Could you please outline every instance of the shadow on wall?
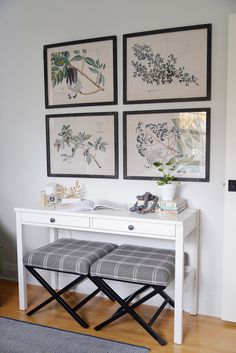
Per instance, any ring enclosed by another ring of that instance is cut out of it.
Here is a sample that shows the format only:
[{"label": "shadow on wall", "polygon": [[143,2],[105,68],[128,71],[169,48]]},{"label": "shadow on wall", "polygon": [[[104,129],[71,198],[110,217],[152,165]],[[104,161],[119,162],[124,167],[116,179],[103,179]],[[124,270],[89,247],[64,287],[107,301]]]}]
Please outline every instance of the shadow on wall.
[{"label": "shadow on wall", "polygon": [[[16,279],[17,273],[16,264],[15,266],[16,260],[16,245],[12,236],[6,229],[0,221],[0,244],[2,245],[3,249],[2,248],[3,260],[2,272],[0,276],[6,278]],[[12,259],[10,263],[8,259]]]}]

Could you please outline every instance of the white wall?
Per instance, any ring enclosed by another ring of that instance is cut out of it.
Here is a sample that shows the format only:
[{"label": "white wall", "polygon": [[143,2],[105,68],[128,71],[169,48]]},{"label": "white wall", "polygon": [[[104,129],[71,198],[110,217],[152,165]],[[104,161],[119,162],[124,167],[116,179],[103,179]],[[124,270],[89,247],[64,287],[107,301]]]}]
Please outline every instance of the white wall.
[{"label": "white wall", "polygon": [[[182,196],[188,199],[190,207],[201,208],[200,271],[200,301],[199,312],[220,317],[223,219],[223,199],[225,127],[227,44],[227,28],[228,14],[236,11],[236,2],[228,0],[200,0],[196,1],[184,0],[175,1],[171,0],[102,0],[98,1],[72,0],[0,0],[0,80],[1,84],[0,105],[0,116],[1,120],[0,137],[1,154],[0,195],[1,202],[0,213],[0,240],[4,246],[5,269],[11,269],[16,260],[15,221],[13,208],[37,201],[41,190],[45,188],[46,183],[53,180],[66,184],[74,183],[75,179],[46,178],[45,118],[45,113],[100,111],[118,110],[121,124],[122,110],[147,109],[159,109],[189,107],[212,107],[211,138],[210,183],[182,183]],[[212,100],[208,102],[178,103],[123,106],[122,101],[122,34],[131,32],[198,24],[211,22],[213,26],[212,77]],[[42,45],[102,36],[118,35],[118,85],[119,101],[117,106],[58,109],[45,111],[44,105],[43,60]],[[86,187],[88,198],[102,197],[131,203],[137,195],[146,191],[156,192],[156,185],[150,181],[130,181],[122,179],[122,168],[120,168],[120,180],[82,179],[81,183]],[[31,229],[31,235],[35,235],[33,243],[28,244],[33,247],[40,245],[45,237],[42,231]],[[120,166],[122,166],[122,141],[120,132]]]},{"label": "white wall", "polygon": [[[223,263],[223,277],[222,300],[222,319],[236,322],[236,272],[232,269],[235,269],[236,265],[235,248],[236,250],[236,226],[235,219],[236,205],[235,207],[236,196],[236,192],[228,192],[226,188],[225,193],[225,207],[224,230],[224,240]],[[235,98],[236,86],[236,68],[235,64],[236,48],[235,44],[236,36],[236,14],[231,14],[229,22],[229,37],[228,41],[229,45],[228,56],[228,74],[227,97],[227,106],[226,153],[226,163],[225,174],[226,183],[231,179],[235,179],[236,172],[235,155],[235,149],[236,145],[235,141],[236,129],[236,122],[235,118],[236,102]]]}]

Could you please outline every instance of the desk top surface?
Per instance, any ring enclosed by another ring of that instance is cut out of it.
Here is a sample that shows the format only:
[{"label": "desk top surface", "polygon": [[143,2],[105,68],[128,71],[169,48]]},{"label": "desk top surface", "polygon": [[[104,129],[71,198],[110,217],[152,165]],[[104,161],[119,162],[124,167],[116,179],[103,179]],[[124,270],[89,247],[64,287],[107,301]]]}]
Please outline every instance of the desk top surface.
[{"label": "desk top surface", "polygon": [[127,210],[124,211],[108,209],[102,209],[91,211],[66,211],[56,206],[45,207],[43,208],[38,205],[35,205],[31,207],[16,207],[14,212],[20,213],[24,212],[54,215],[78,216],[81,217],[86,216],[92,218],[105,218],[138,220],[142,221],[155,222],[172,223],[182,224],[190,218],[198,213],[198,209],[191,209],[187,208],[178,215],[174,214],[169,214],[156,212],[147,214],[141,214]]}]

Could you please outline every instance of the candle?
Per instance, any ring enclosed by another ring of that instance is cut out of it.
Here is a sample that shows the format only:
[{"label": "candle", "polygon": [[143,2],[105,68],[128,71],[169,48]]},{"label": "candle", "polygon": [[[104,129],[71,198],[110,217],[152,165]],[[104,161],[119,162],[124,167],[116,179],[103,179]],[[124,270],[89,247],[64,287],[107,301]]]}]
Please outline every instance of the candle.
[{"label": "candle", "polygon": [[45,191],[41,191],[41,207],[45,207],[46,205],[46,192]]}]

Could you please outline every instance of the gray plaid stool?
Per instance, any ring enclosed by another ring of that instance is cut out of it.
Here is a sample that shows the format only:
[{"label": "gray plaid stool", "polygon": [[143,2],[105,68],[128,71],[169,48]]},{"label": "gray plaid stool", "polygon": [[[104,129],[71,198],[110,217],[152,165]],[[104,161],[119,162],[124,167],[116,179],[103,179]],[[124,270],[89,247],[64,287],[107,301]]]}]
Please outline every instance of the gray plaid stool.
[{"label": "gray plaid stool", "polygon": [[[95,327],[95,330],[99,330],[122,316],[128,313],[156,340],[162,345],[166,345],[166,341],[157,334],[151,327],[165,307],[168,303],[174,308],[174,302],[164,291],[174,276],[175,268],[175,253],[173,250],[159,249],[130,245],[122,245],[94,263],[90,269],[90,273],[94,281],[101,290],[119,303],[121,307],[107,320]],[[138,306],[153,297],[158,294],[165,300],[152,317],[147,324],[134,310]],[[143,286],[127,298],[123,299],[103,280],[108,279],[124,282],[142,284]],[[131,304],[134,298],[138,295],[147,290],[148,288],[153,290],[147,294],[142,298]]]},{"label": "gray plaid stool", "polygon": [[[90,278],[89,272],[90,270],[90,266],[96,261],[117,247],[115,244],[80,240],[63,238],[47,245],[27,253],[24,257],[24,264],[26,268],[42,285],[52,296],[27,313],[31,315],[54,300],[61,304],[68,313],[82,326],[86,328],[89,325],[75,312],[84,305],[101,290],[97,289],[79,303],[73,308],[69,306],[61,296],[64,293],[81,282],[86,278]],[[55,291],[35,269],[40,269],[64,273],[78,275],[78,277],[59,291]]]}]

